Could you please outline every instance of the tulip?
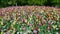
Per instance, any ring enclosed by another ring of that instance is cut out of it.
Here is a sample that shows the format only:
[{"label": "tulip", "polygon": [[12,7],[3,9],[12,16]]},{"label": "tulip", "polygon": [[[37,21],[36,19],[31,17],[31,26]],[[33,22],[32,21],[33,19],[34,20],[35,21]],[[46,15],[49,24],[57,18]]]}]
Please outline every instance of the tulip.
[{"label": "tulip", "polygon": [[37,30],[40,32],[40,29]]},{"label": "tulip", "polygon": [[22,19],[22,23],[26,22],[24,21],[26,20]]},{"label": "tulip", "polygon": [[51,24],[51,22],[48,22],[48,24]]},{"label": "tulip", "polygon": [[41,17],[38,15],[35,17],[38,19]]},{"label": "tulip", "polygon": [[50,30],[51,28],[51,26],[48,26],[47,29]]},{"label": "tulip", "polygon": [[11,34],[8,32],[6,32],[6,34]]},{"label": "tulip", "polygon": [[26,18],[28,18],[28,14],[26,14]]},{"label": "tulip", "polygon": [[27,19],[25,19],[25,22],[27,22]]},{"label": "tulip", "polygon": [[37,31],[35,30],[32,32],[35,34],[37,34]]},{"label": "tulip", "polygon": [[46,24],[46,20],[43,20],[43,23]]},{"label": "tulip", "polygon": [[31,26],[33,24],[28,23],[28,26]]},{"label": "tulip", "polygon": [[31,31],[35,30],[33,29],[35,28],[31,28]]},{"label": "tulip", "polygon": [[24,27],[21,29],[26,30],[26,28]]}]

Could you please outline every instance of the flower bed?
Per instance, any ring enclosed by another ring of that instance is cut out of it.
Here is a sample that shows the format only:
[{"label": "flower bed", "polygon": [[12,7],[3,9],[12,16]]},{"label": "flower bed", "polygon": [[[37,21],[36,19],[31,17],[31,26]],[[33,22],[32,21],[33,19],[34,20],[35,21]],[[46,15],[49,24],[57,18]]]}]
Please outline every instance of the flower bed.
[{"label": "flower bed", "polygon": [[[57,13],[55,9],[50,9],[52,10],[48,9],[44,10],[44,8],[42,9],[38,7],[39,8],[32,6],[34,7],[24,7],[24,9],[21,5],[21,7],[15,7],[17,8],[13,7],[14,8],[8,7],[11,9],[6,8],[2,8],[0,15],[0,30],[1,34],[20,34],[18,33],[23,34],[41,34],[39,33],[44,34],[59,34],[60,32],[60,17],[58,13]],[[2,10],[3,10],[3,11],[2,12]]]}]

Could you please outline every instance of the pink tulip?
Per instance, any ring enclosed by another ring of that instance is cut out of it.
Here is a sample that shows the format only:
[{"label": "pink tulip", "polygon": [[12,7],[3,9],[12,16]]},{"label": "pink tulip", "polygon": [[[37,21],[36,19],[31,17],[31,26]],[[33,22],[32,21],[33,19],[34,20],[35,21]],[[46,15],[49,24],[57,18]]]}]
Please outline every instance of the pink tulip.
[{"label": "pink tulip", "polygon": [[46,24],[46,20],[43,20],[43,23]]},{"label": "pink tulip", "polygon": [[37,34],[37,31],[35,30],[32,32],[35,34]]},{"label": "pink tulip", "polygon": [[33,24],[28,24],[28,26],[31,26]]},{"label": "pink tulip", "polygon": [[26,30],[25,26],[24,28],[21,29]]},{"label": "pink tulip", "polygon": [[48,24],[51,24],[51,22],[48,22]]},{"label": "pink tulip", "polygon": [[48,26],[47,29],[50,30],[51,28],[51,26]]}]

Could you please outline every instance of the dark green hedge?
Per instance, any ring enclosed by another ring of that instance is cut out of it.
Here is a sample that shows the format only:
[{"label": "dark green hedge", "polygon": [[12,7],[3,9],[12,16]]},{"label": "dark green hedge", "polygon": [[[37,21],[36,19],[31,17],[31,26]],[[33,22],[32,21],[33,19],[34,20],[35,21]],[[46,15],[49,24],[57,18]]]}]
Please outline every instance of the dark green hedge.
[{"label": "dark green hedge", "polygon": [[41,5],[48,6],[60,6],[60,0],[0,0],[0,7],[13,6],[17,6],[15,5],[19,6],[23,6],[28,5],[30,6],[32,5],[43,6]]}]

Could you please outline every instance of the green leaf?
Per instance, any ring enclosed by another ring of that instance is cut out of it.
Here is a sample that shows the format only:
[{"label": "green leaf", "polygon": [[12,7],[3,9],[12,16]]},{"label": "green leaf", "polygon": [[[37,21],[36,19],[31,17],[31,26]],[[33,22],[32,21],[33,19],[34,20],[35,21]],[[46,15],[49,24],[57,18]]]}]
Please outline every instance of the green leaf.
[{"label": "green leaf", "polygon": [[12,3],[12,1],[9,1],[8,4],[11,5]]}]

